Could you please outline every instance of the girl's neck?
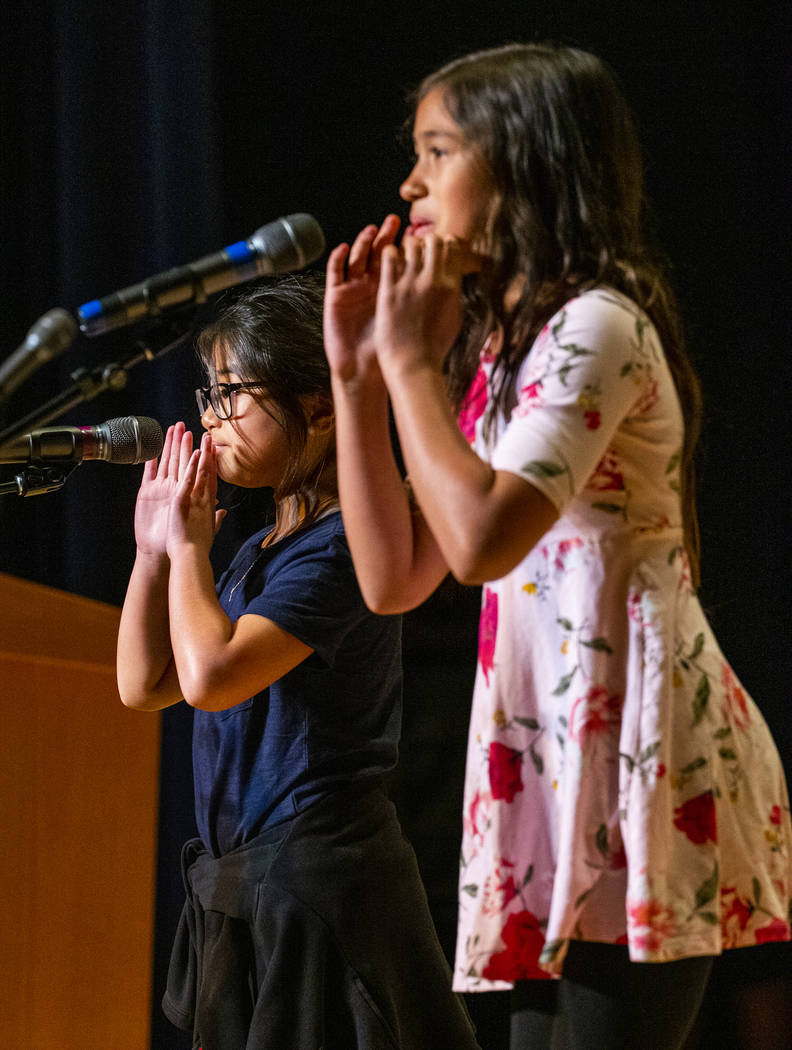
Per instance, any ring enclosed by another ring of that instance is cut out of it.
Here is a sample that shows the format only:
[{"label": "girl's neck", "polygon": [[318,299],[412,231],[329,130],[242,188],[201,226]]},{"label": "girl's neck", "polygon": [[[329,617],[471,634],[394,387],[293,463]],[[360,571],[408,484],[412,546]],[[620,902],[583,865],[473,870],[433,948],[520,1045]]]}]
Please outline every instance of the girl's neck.
[{"label": "girl's neck", "polygon": [[265,539],[263,545],[270,545],[316,521],[330,511],[338,508],[338,495],[337,486],[333,483],[328,484],[323,477],[319,484],[309,490],[305,490],[276,501],[275,512],[275,526]]}]

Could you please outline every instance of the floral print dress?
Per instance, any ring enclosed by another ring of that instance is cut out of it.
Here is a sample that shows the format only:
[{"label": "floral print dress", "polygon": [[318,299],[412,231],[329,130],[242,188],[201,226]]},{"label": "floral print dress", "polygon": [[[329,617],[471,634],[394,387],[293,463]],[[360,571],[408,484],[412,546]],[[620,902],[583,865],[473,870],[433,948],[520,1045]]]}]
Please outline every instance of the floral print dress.
[{"label": "floral print dress", "polygon": [[515,408],[486,439],[483,425],[492,360],[486,354],[463,407],[459,425],[479,454],[495,467],[525,477],[555,503],[561,517],[512,573],[483,587],[478,663],[469,736],[463,820],[459,925],[454,985],[457,992],[507,989],[517,979],[559,976],[569,938],[628,945],[635,961],[664,961],[788,938],[792,881],[790,806],[782,765],[765,723],[723,656],[692,588],[681,524],[679,470],[683,420],[671,375],[651,321],[627,297],[601,287],[569,301],[540,333],[517,378]]}]

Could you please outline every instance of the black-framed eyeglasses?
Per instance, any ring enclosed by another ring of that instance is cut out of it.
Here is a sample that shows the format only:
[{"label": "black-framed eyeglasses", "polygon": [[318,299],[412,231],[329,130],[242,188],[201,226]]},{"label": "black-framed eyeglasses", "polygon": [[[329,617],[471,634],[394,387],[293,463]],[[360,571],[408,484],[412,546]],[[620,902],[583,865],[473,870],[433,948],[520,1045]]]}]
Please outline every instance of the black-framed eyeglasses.
[{"label": "black-framed eyeglasses", "polygon": [[218,383],[210,386],[199,388],[195,390],[197,405],[202,416],[210,406],[217,417],[224,420],[232,418],[235,413],[235,396],[238,391],[247,389],[262,388],[264,383],[252,382]]}]

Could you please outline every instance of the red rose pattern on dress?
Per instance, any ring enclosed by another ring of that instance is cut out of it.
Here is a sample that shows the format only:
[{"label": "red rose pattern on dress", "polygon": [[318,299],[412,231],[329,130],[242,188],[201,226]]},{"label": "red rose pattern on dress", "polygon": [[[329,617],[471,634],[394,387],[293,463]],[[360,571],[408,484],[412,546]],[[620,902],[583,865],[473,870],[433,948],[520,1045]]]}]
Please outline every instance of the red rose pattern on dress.
[{"label": "red rose pattern on dress", "polygon": [[485,979],[507,981],[549,978],[548,974],[539,967],[538,960],[544,946],[545,939],[538,918],[527,909],[509,915],[500,935],[506,949],[492,955],[481,973]]},{"label": "red rose pattern on dress", "polygon": [[479,662],[488,684],[489,682],[489,675],[494,666],[494,658],[498,621],[498,601],[497,594],[486,587],[484,593],[484,598],[479,627]]},{"label": "red rose pattern on dress", "polygon": [[485,414],[487,402],[487,377],[483,368],[480,367],[464,399],[459,415],[459,426],[462,433],[468,442],[472,444],[475,438],[477,421]]},{"label": "red rose pattern on dress", "polygon": [[489,779],[493,799],[502,800],[511,803],[518,792],[523,790],[524,786],[521,777],[522,753],[497,741],[492,741],[489,746]]},{"label": "red rose pattern on dress", "polygon": [[689,840],[697,844],[702,844],[708,841],[717,842],[717,833],[715,799],[712,791],[708,790],[697,796],[690,799],[674,810],[674,826],[686,835]]}]

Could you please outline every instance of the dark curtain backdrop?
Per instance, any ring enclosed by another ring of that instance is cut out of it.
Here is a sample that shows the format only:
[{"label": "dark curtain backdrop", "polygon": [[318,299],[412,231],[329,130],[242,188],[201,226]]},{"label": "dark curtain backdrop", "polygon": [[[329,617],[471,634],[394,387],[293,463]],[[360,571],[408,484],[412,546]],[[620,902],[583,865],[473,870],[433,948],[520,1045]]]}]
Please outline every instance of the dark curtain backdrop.
[{"label": "dark curtain backdrop", "polygon": [[[400,141],[405,91],[442,62],[473,49],[517,39],[555,39],[593,49],[614,65],[636,110],[644,142],[655,229],[672,262],[706,399],[705,431],[699,458],[705,605],[727,654],[769,721],[792,775],[790,595],[790,460],[786,438],[790,382],[788,207],[790,60],[788,3],[744,3],[492,2],[267,4],[252,0],[44,0],[34,5],[2,7],[2,358],[11,353],[37,318],[56,305],[70,308],[239,239],[276,217],[304,209],[318,217],[331,246],[392,209],[407,214],[396,193],[410,156]],[[475,644],[476,593],[448,584],[406,623],[406,704],[402,766],[392,785],[406,827],[416,846],[441,937],[452,952],[462,769]],[[140,469],[86,462],[55,495],[0,500],[0,570],[120,605],[133,557],[132,512]],[[170,1050],[183,1044],[158,1012],[169,944],[180,905],[179,847],[192,832],[188,713],[177,708],[164,714],[152,1048]],[[188,348],[132,371],[127,387],[64,415],[63,423],[95,423],[130,412],[199,427],[192,399],[196,371]],[[792,973],[787,949],[732,954],[719,968],[700,1035],[700,1046],[781,1046],[739,1034],[752,1020],[745,982]],[[126,332],[93,340],[83,338],[16,392],[2,424],[9,426],[71,384],[73,371],[123,359],[146,332]],[[473,1003],[485,1050],[506,1046],[503,996],[487,995]],[[247,499],[224,530],[214,557],[221,563],[261,504]]]}]

